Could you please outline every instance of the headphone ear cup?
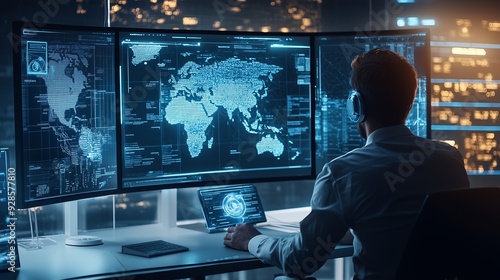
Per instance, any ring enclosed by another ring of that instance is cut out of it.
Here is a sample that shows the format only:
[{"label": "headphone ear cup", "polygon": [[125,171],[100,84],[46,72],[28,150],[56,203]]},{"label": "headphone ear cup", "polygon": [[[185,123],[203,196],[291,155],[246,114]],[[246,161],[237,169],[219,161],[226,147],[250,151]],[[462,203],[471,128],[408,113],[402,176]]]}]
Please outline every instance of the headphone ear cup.
[{"label": "headphone ear cup", "polygon": [[360,123],[364,121],[365,117],[365,113],[364,102],[362,95],[357,91],[356,90],[352,90],[347,100],[347,104],[346,105],[348,117],[354,122],[356,123]]}]

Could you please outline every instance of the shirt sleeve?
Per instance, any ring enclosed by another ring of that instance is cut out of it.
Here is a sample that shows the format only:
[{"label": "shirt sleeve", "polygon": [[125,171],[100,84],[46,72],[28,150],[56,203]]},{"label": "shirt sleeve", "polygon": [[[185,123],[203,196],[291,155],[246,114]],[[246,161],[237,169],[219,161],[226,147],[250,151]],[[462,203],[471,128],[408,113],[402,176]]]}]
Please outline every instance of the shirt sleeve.
[{"label": "shirt sleeve", "polygon": [[263,235],[259,235],[252,238],[248,245],[249,252],[265,263],[276,266],[282,270],[284,274],[293,277],[304,278],[319,269],[329,258],[339,240],[343,237],[348,227],[340,223],[331,212],[325,211],[312,211],[301,223],[300,228],[300,232],[290,235],[282,237],[274,237]]},{"label": "shirt sleeve", "polygon": [[293,270],[297,270],[297,263],[301,262],[295,257],[296,253],[300,251],[301,245],[301,238],[299,233],[282,237],[274,237],[263,235],[256,236],[251,239],[248,245],[249,252],[258,258],[263,262],[277,267],[283,270],[286,275],[296,275]]},{"label": "shirt sleeve", "polygon": [[345,234],[348,229],[342,205],[341,196],[335,186],[335,181],[329,168],[325,168],[316,181],[311,202],[312,210],[300,223],[300,230],[298,233],[281,237],[261,235],[256,236],[251,239],[248,245],[249,252],[265,263],[275,266],[283,270],[283,274],[293,277],[304,278],[317,270],[327,261],[334,249],[337,243]]},{"label": "shirt sleeve", "polygon": [[299,234],[289,235],[291,236],[279,237],[273,237],[264,235],[260,235],[253,237],[250,241],[248,245],[249,252],[258,258],[265,263],[273,265],[281,269],[286,267],[282,264],[286,264],[286,258],[292,254],[296,250],[300,247],[300,243],[296,243],[298,238]]},{"label": "shirt sleeve", "polygon": [[270,238],[269,236],[261,234],[254,237],[249,241],[248,248],[249,251],[252,255],[257,256],[258,252],[258,248],[261,242],[265,242],[266,239]]}]

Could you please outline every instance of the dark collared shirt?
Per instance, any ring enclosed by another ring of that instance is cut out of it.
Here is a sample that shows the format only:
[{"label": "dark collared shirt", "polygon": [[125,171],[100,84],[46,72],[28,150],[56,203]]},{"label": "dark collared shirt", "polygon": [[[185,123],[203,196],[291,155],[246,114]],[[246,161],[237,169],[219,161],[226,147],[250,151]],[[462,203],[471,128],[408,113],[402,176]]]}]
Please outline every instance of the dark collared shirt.
[{"label": "dark collared shirt", "polygon": [[311,201],[312,213],[301,222],[301,231],[294,235],[278,238],[261,235],[254,237],[249,244],[249,251],[263,261],[281,268],[288,275],[302,276],[311,274],[326,261],[326,256],[332,251],[325,247],[337,242],[349,228],[354,236],[354,254],[353,258],[355,277],[359,279],[393,279],[407,239],[423,202],[428,193],[469,187],[469,183],[463,162],[462,156],[456,148],[448,144],[414,136],[407,127],[401,125],[382,128],[370,134],[364,147],[356,149],[327,163],[316,180]]}]

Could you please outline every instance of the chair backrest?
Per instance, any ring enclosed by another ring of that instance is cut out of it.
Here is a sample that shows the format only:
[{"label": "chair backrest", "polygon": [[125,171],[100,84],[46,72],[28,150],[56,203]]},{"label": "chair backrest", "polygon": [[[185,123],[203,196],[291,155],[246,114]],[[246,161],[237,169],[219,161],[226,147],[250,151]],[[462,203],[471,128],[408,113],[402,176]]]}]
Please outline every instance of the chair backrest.
[{"label": "chair backrest", "polygon": [[441,192],[428,195],[422,207],[412,232],[409,238],[399,266],[396,279],[496,279],[500,279],[500,188],[473,188],[460,190]]}]

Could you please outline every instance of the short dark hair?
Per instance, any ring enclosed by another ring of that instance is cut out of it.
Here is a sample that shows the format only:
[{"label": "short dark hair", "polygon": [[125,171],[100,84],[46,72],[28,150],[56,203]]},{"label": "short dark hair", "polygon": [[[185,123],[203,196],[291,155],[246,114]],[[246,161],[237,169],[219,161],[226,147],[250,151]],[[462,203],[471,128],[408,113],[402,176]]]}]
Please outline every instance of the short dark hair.
[{"label": "short dark hair", "polygon": [[414,102],[417,86],[417,74],[413,67],[405,58],[398,54],[388,50],[375,49],[354,58],[351,64],[352,69],[351,78],[351,86],[360,93],[365,101],[366,117],[383,125],[389,125],[404,124],[410,110]]}]

